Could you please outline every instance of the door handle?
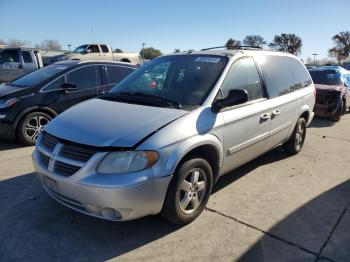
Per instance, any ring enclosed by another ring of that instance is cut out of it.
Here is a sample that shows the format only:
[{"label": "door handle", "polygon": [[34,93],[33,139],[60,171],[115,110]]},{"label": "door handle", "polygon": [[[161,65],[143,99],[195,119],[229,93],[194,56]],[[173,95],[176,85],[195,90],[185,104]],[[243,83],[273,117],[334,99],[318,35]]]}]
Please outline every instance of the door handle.
[{"label": "door handle", "polygon": [[280,111],[278,110],[274,110],[271,115],[272,119],[273,118],[280,115]]},{"label": "door handle", "polygon": [[18,67],[18,69],[23,69],[23,65],[21,64],[19,64]]},{"label": "door handle", "polygon": [[270,114],[269,113],[265,113],[261,115],[260,118],[260,123],[263,123],[270,119]]}]

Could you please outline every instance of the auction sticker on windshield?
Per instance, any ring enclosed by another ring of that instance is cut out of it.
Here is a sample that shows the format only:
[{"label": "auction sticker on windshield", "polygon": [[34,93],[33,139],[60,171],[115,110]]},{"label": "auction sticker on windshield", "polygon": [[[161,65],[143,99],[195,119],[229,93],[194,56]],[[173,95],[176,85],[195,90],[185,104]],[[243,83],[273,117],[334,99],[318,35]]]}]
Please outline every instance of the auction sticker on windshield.
[{"label": "auction sticker on windshield", "polygon": [[218,63],[220,60],[220,58],[214,57],[198,57],[193,61],[198,62],[214,63]]}]

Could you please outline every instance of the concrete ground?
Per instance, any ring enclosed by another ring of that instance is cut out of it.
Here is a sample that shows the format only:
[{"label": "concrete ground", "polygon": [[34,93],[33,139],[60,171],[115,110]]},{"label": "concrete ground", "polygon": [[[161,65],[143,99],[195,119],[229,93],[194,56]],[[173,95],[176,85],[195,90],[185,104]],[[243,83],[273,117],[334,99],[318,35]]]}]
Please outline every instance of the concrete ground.
[{"label": "concrete ground", "polygon": [[132,261],[307,261],[350,261],[350,114],[346,114],[339,123],[334,124],[325,120],[315,119],[308,131],[305,146],[299,155],[292,157],[285,154],[278,148],[221,178],[216,185],[206,209],[200,217],[191,224],[184,227],[173,226],[158,216],[148,217],[134,221],[122,223],[115,223],[92,218],[72,211],[55,202],[44,192],[34,174],[30,156],[33,148],[20,146],[9,142],[0,142],[0,261],[100,261],[109,260]]}]

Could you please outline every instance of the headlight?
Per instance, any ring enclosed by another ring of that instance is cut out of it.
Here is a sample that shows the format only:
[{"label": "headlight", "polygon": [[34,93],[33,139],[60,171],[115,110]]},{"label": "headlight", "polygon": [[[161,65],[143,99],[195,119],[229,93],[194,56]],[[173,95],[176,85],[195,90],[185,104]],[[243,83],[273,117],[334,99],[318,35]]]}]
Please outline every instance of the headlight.
[{"label": "headlight", "polygon": [[156,163],[159,158],[158,152],[154,151],[124,151],[120,152],[112,152],[108,154],[103,158],[98,167],[97,172],[104,174],[111,174],[128,173],[140,171],[148,168],[152,166]]},{"label": "headlight", "polygon": [[9,107],[15,104],[18,100],[17,98],[11,98],[13,99],[4,100],[0,100],[0,109],[8,108]]}]

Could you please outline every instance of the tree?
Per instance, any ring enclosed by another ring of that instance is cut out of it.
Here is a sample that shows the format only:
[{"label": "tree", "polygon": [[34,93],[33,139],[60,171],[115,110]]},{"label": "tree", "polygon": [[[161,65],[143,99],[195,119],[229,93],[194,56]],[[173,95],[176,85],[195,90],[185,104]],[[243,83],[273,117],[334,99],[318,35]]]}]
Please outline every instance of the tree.
[{"label": "tree", "polygon": [[122,49],[116,48],[115,51],[117,53],[123,53]]},{"label": "tree", "polygon": [[181,51],[181,49],[177,48],[175,48],[174,51],[174,53],[180,53]]},{"label": "tree", "polygon": [[145,59],[152,59],[157,57],[161,55],[162,55],[161,51],[152,47],[147,47],[149,48],[145,48],[140,51],[140,55]]},{"label": "tree", "polygon": [[227,49],[235,49],[241,46],[241,42],[238,40],[236,40],[231,38],[229,39],[228,39],[225,45]]},{"label": "tree", "polygon": [[25,40],[13,39],[9,39],[9,41],[7,43],[8,46],[11,47],[15,47],[28,46],[29,44],[29,42]]},{"label": "tree", "polygon": [[39,48],[49,50],[61,50],[62,48],[58,41],[56,40],[50,39],[46,39],[48,40],[44,40],[39,44],[35,45],[36,48]]},{"label": "tree", "polygon": [[340,64],[342,60],[344,60],[349,57],[350,53],[350,31],[343,31],[333,36],[332,39],[335,45],[335,46],[329,49],[329,55],[336,58],[339,64]]},{"label": "tree", "polygon": [[265,42],[264,38],[259,35],[247,35],[243,41],[243,44],[249,46],[258,47],[262,48],[265,44],[266,46],[266,40]]},{"label": "tree", "polygon": [[299,37],[294,34],[286,34],[284,33],[280,35],[275,35],[274,40],[269,45],[270,47],[275,48],[277,48],[276,47],[282,51],[297,55],[301,52],[302,45],[302,41],[300,37]]},{"label": "tree", "polygon": [[6,45],[6,42],[4,40],[0,39],[0,45]]}]

